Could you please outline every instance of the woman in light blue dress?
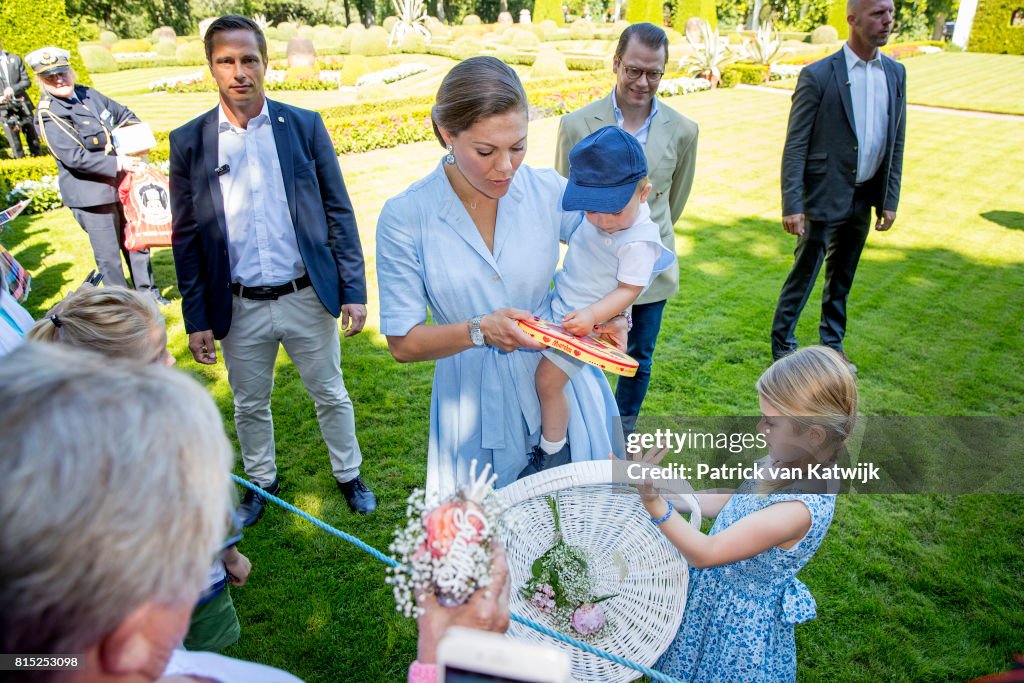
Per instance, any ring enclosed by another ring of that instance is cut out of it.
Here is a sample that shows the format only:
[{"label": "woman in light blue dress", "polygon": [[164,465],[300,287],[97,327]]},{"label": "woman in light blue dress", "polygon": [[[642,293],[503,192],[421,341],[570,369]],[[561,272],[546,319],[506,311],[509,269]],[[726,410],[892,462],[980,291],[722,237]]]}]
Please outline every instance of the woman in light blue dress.
[{"label": "woman in light blue dress", "polygon": [[795,577],[820,547],[832,520],[836,496],[817,492],[828,490],[828,484],[811,478],[812,466],[831,467],[842,454],[856,417],[857,388],[847,363],[833,350],[826,347],[807,347],[774,363],[757,382],[763,418],[759,428],[768,444],[768,456],[760,464],[775,480],[747,481],[734,494],[697,494],[702,513],[717,519],[708,536],[689,526],[649,484],[641,487],[642,498],[653,520],[692,566],[686,611],[679,633],[654,668],[690,683],[771,683],[797,680],[794,626],[816,617],[816,604],[807,587]]},{"label": "woman in light blue dress", "polygon": [[[401,362],[437,360],[431,398],[427,490],[445,495],[467,480],[471,459],[493,466],[500,487],[511,483],[525,466],[540,434],[540,409],[534,381],[540,346],[523,333],[515,321],[534,315],[550,320],[550,284],[558,262],[560,240],[567,240],[582,218],[579,212],[563,213],[559,204],[565,181],[552,170],[536,170],[521,165],[526,149],[527,101],[516,73],[499,60],[482,56],[461,62],[444,78],[432,114],[435,132],[448,154],[431,173],[385,204],[378,222],[376,242],[382,329],[394,357]],[[567,387],[571,413],[569,440],[573,460],[604,459],[612,452],[622,455],[621,438],[613,439],[618,411],[604,375],[591,366]],[[608,331],[624,336],[625,326],[612,325]]]}]

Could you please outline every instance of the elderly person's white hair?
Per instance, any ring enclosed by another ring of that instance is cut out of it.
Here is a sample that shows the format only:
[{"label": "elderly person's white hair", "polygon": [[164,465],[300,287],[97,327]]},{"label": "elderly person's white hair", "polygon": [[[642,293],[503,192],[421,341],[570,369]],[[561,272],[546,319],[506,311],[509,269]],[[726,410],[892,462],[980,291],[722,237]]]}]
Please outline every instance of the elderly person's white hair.
[{"label": "elderly person's white hair", "polygon": [[[112,362],[92,353],[29,342],[0,361],[0,465],[4,488],[0,504],[0,649],[6,653],[65,654],[97,652],[98,659],[108,656],[106,639],[136,621],[151,606],[175,608],[171,631],[186,629],[191,608],[205,583],[213,557],[224,538],[231,501],[229,479],[232,455],[217,408],[201,386],[185,374],[159,366]],[[147,666],[158,676],[175,642],[168,642],[164,652],[148,652]],[[36,680],[57,680],[52,673],[39,675]],[[115,404],[103,400],[111,395],[124,398]],[[182,637],[176,631],[166,641]]]}]

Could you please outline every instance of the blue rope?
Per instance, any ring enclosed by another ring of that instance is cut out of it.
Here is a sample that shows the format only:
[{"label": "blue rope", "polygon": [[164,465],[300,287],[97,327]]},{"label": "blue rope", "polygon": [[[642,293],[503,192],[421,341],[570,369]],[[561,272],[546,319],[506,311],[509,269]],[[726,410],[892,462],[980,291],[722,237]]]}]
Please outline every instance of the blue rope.
[{"label": "blue rope", "polygon": [[[394,559],[386,555],[354,536],[332,526],[264,490],[257,485],[236,475],[231,474],[232,479],[237,483],[261,495],[268,500],[307,521],[317,527],[350,543],[391,567],[403,567]],[[642,673],[653,680],[668,683],[683,683],[677,679],[648,668],[609,652],[600,649],[515,614],[510,614],[511,619],[554,639],[573,646],[586,652]]]}]

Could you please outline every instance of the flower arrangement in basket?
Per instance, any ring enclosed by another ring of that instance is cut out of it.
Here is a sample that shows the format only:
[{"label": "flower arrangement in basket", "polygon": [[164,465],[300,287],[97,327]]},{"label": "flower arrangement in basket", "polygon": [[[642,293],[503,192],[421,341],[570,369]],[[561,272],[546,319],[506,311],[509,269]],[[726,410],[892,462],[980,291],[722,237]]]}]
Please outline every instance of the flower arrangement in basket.
[{"label": "flower arrangement in basket", "polygon": [[390,549],[401,566],[389,568],[387,582],[392,585],[398,611],[409,617],[418,617],[423,612],[414,599],[424,593],[433,593],[443,606],[457,606],[465,603],[477,589],[489,586],[491,580],[492,542],[497,536],[497,526],[504,508],[491,489],[498,476],[492,474],[489,463],[477,477],[475,459],[470,465],[470,481],[465,487],[442,504],[435,497],[429,500],[423,490],[416,488],[407,500],[407,524],[396,531]]},{"label": "flower arrangement in basket", "polygon": [[520,591],[523,597],[547,619],[553,627],[563,633],[586,641],[595,640],[611,626],[601,603],[616,596],[612,594],[598,597],[594,594],[590,555],[583,547],[567,544],[562,535],[557,497],[548,496],[548,501],[554,521],[555,533],[553,545],[532,563],[531,577]]}]

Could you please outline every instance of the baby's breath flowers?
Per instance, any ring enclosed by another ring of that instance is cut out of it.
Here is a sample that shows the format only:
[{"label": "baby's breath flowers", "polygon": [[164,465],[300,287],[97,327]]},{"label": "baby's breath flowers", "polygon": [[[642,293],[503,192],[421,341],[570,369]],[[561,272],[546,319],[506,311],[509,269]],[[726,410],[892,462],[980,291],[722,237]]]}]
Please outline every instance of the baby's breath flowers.
[{"label": "baby's breath flowers", "polygon": [[609,624],[604,609],[599,603],[616,596],[610,595],[598,597],[593,594],[593,580],[590,570],[590,557],[584,548],[566,543],[562,537],[557,497],[548,497],[556,529],[553,545],[532,564],[532,576],[521,590],[522,596],[561,632],[585,640],[594,640]]},{"label": "baby's breath flowers", "polygon": [[490,473],[490,465],[486,465],[478,478],[475,459],[471,464],[469,485],[442,504],[435,498],[428,499],[424,491],[417,489],[407,499],[406,526],[397,530],[389,548],[401,566],[389,569],[388,583],[392,585],[398,611],[408,617],[417,617],[423,612],[414,599],[419,595],[432,592],[443,606],[463,605],[477,589],[490,585],[491,576],[492,544],[503,508],[491,489],[497,476]]}]

